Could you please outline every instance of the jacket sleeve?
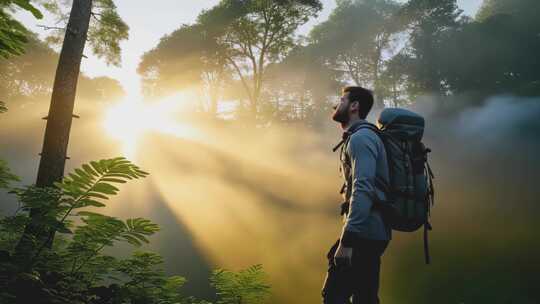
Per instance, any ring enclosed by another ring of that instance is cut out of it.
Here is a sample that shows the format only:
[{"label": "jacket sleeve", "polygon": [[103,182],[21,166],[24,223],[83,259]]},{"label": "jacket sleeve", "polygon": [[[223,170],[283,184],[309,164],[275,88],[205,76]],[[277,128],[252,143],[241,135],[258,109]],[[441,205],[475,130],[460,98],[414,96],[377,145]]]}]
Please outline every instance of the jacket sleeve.
[{"label": "jacket sleeve", "polygon": [[376,162],[378,155],[376,136],[371,130],[364,129],[357,132],[351,136],[346,152],[349,156],[351,162],[352,188],[349,210],[342,232],[341,241],[342,245],[346,247],[351,247],[356,234],[366,234],[368,229],[367,223],[367,219],[370,213],[375,195]]}]

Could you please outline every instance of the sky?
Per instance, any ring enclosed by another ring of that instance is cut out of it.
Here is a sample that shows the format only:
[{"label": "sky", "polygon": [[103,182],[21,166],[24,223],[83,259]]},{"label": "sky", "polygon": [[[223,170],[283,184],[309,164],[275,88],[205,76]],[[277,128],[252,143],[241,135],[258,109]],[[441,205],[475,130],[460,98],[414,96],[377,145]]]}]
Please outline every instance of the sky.
[{"label": "sky", "polygon": [[[138,93],[139,85],[139,79],[136,70],[141,57],[145,52],[156,46],[161,37],[177,29],[180,25],[194,22],[197,16],[203,9],[207,9],[217,4],[220,0],[157,0],[151,1],[117,0],[118,12],[123,19],[130,27],[130,36],[129,40],[122,42],[122,67],[107,66],[105,62],[95,57],[88,51],[84,52],[88,58],[83,59],[81,70],[90,77],[107,76],[119,80],[129,95]],[[307,34],[313,25],[325,20],[336,6],[335,0],[322,0],[324,9],[317,18],[311,21],[300,29],[300,34]],[[22,12],[17,15],[21,21],[31,29],[42,36],[46,33],[37,25],[52,25],[54,21],[50,19],[36,20],[29,14]],[[467,15],[474,15],[480,6],[483,0],[458,0],[458,3]]]}]

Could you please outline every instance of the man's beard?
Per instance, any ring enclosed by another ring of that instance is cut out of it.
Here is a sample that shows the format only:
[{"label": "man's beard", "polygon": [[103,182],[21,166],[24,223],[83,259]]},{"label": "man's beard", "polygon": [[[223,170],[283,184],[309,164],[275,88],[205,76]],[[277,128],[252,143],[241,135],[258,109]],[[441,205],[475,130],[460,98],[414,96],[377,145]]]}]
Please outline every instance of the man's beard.
[{"label": "man's beard", "polygon": [[342,109],[344,108],[337,108],[333,114],[332,117],[333,120],[339,123],[343,126],[347,125],[350,119],[349,113],[348,112],[348,108]]}]

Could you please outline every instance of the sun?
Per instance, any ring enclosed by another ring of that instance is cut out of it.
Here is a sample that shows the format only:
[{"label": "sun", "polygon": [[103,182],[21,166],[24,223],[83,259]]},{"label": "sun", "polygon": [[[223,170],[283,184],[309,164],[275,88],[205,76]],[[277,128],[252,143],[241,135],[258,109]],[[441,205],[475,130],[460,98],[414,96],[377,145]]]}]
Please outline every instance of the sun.
[{"label": "sun", "polygon": [[109,108],[106,112],[104,123],[104,128],[109,136],[122,142],[124,156],[133,160],[136,156],[137,142],[144,134],[153,132],[181,138],[196,139],[199,135],[197,129],[190,125],[179,121],[173,116],[189,107],[194,97],[192,94],[181,92],[160,100],[151,102],[144,102],[142,96],[128,96],[119,103]]}]

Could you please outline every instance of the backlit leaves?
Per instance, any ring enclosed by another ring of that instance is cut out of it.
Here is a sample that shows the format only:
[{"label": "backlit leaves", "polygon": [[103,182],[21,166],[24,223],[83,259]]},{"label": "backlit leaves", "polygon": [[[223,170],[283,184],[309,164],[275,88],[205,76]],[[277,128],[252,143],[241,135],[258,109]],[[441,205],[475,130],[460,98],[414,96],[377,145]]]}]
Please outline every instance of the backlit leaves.
[{"label": "backlit leaves", "polygon": [[217,289],[217,293],[220,298],[218,304],[246,303],[249,304],[261,303],[269,293],[270,287],[266,282],[265,274],[261,265],[255,265],[246,269],[236,272],[221,269],[214,271],[210,280],[212,285]]},{"label": "backlit leaves", "polygon": [[84,164],[81,168],[75,169],[73,173],[68,174],[61,182],[54,184],[61,190],[66,198],[63,202],[70,205],[71,209],[86,207],[90,206],[97,207],[102,207],[106,205],[102,202],[110,197],[117,194],[119,190],[114,184],[121,184],[125,183],[129,180],[141,178],[147,176],[148,174],[129,161],[122,157],[117,158],[96,161],[92,161],[88,164]]},{"label": "backlit leaves", "polygon": [[8,187],[8,186],[11,182],[18,181],[19,179],[16,175],[12,174],[10,170],[5,161],[0,159],[0,189],[4,189]]},{"label": "backlit leaves", "polygon": [[24,53],[24,46],[27,41],[28,30],[20,23],[4,10],[7,8],[16,6],[33,14],[35,18],[39,19],[43,18],[41,12],[31,4],[29,0],[0,0],[0,57],[7,58],[13,55],[19,55]]},{"label": "backlit leaves", "polygon": [[[97,57],[105,59],[106,63],[119,67],[121,60],[121,54],[120,42],[129,38],[129,26],[123,21],[117,12],[117,8],[113,0],[93,0],[92,15],[87,36],[88,38],[89,46]],[[48,0],[46,3],[46,9],[56,17],[59,24],[67,24],[72,1],[58,0]],[[63,41],[65,29],[55,31],[47,39],[48,43],[60,45]]]}]

